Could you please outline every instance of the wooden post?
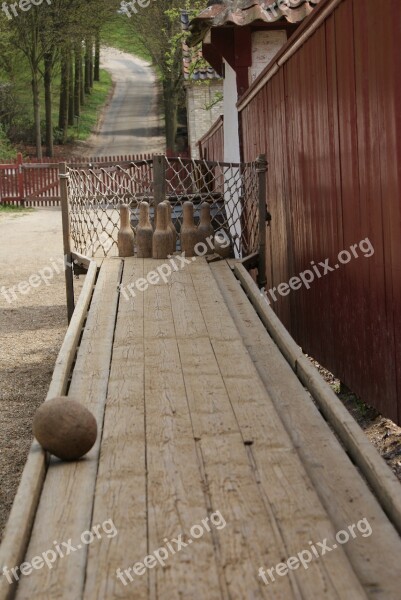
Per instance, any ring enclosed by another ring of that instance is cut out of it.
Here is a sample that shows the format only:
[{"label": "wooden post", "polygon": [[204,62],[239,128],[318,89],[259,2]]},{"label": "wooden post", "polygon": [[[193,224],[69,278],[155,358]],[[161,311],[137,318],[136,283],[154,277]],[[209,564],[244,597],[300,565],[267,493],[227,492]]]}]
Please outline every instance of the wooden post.
[{"label": "wooden post", "polygon": [[74,298],[73,275],[73,262],[71,250],[70,225],[70,221],[68,199],[68,188],[67,179],[68,181],[67,167],[66,163],[59,163],[59,170],[60,185],[61,199],[62,222],[63,236],[63,243],[65,267],[65,277],[66,287],[67,307],[68,323],[70,323],[74,310]]},{"label": "wooden post", "polygon": [[153,175],[154,197],[154,205],[155,227],[157,223],[157,206],[166,199],[166,163],[164,155],[154,155],[153,160]]},{"label": "wooden post", "polygon": [[23,158],[21,153],[17,153],[17,164],[18,170],[17,170],[18,192],[18,197],[22,204],[25,204],[24,199],[24,183],[23,162]]},{"label": "wooden post", "polygon": [[267,217],[266,196],[267,192],[266,185],[266,175],[268,164],[266,159],[266,155],[263,154],[258,156],[256,163],[256,171],[258,175],[259,203],[259,249],[258,272],[257,280],[260,288],[264,288],[267,282],[266,273],[266,223]]}]

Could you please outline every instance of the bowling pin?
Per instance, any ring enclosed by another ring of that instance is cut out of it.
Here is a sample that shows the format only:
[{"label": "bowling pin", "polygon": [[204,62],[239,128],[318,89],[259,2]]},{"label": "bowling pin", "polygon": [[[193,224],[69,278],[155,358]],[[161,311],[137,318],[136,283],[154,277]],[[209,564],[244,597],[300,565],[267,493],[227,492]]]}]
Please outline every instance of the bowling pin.
[{"label": "bowling pin", "polygon": [[139,222],[136,231],[137,253],[138,258],[152,258],[153,231],[153,228],[150,221],[149,212],[149,204],[146,202],[142,202],[139,206]]},{"label": "bowling pin", "polygon": [[131,227],[130,218],[130,207],[124,203],[120,208],[120,228],[118,234],[118,245],[119,257],[127,257],[134,256],[135,250],[135,238],[134,233]]}]

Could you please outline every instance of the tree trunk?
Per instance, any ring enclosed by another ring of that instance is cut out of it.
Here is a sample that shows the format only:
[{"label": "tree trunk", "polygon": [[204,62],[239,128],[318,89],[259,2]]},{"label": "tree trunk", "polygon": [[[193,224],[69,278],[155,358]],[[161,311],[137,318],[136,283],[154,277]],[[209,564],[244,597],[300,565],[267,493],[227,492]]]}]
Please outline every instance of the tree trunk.
[{"label": "tree trunk", "polygon": [[163,84],[164,101],[165,113],[165,121],[166,143],[167,150],[174,151],[176,143],[177,123],[178,97],[172,88],[171,82],[165,81]]},{"label": "tree trunk", "polygon": [[74,114],[79,117],[80,111],[81,99],[80,95],[81,77],[81,73],[82,55],[81,50],[79,45],[77,45],[74,52],[75,64],[74,94]]},{"label": "tree trunk", "polygon": [[95,42],[95,51],[94,72],[94,80],[98,82],[100,81],[100,34],[99,30],[96,31]]},{"label": "tree trunk", "polygon": [[81,106],[84,106],[86,101],[85,94],[84,70],[82,56],[82,54],[80,54],[81,58],[80,63],[80,102]]},{"label": "tree trunk", "polygon": [[89,83],[91,91],[93,89],[94,77],[94,63],[93,50],[92,39],[90,42],[89,68]]},{"label": "tree trunk", "polygon": [[68,101],[68,126],[74,126],[74,84],[73,86],[74,78],[72,52],[69,52],[69,78]]},{"label": "tree trunk", "polygon": [[91,57],[92,48],[89,39],[87,39],[85,43],[85,82],[84,86],[85,94],[90,94],[91,92],[91,87],[90,83],[91,79],[91,60],[90,55]]},{"label": "tree trunk", "polygon": [[44,56],[44,81],[45,103],[45,115],[46,131],[45,135],[46,145],[46,153],[48,157],[53,157],[54,153],[53,141],[53,131],[52,108],[52,91],[51,87],[52,83],[53,67],[53,52],[49,51]]},{"label": "tree trunk", "polygon": [[42,154],[41,132],[40,109],[40,101],[39,78],[38,70],[34,70],[32,74],[32,79],[31,83],[32,87],[33,103],[34,123],[35,135],[35,139],[37,158],[41,159],[43,155]]},{"label": "tree trunk", "polygon": [[69,87],[69,67],[68,54],[64,52],[61,61],[61,74],[60,95],[59,118],[59,128],[62,132],[62,142],[63,144],[67,142],[68,132],[68,109]]}]

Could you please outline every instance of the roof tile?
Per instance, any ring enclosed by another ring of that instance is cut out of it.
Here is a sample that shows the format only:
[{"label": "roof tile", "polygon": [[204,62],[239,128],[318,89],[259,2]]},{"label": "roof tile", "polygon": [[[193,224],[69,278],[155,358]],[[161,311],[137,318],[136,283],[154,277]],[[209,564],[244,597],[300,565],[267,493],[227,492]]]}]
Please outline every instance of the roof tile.
[{"label": "roof tile", "polygon": [[213,27],[220,27],[229,24],[240,26],[245,26],[257,21],[262,22],[271,23],[284,19],[290,23],[297,23],[302,21],[312,12],[315,7],[321,0],[220,0],[217,2],[209,2],[209,6],[190,22],[188,26],[191,34],[188,40],[188,46],[194,46],[202,41],[208,31]]}]

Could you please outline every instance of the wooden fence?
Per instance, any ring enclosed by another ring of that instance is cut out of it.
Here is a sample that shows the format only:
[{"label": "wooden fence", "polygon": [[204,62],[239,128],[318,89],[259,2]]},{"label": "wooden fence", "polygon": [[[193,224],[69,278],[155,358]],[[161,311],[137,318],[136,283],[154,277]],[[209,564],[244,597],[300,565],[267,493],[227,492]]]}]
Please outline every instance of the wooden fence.
[{"label": "wooden fence", "polygon": [[[18,154],[17,159],[0,164],[0,203],[21,205],[29,207],[48,206],[60,206],[59,164],[63,161],[59,159],[40,159],[24,160],[21,154]],[[101,157],[85,157],[71,159],[67,164],[74,164],[102,163],[102,165],[131,162],[151,159],[152,155],[144,155],[140,155]]]},{"label": "wooden fence", "polygon": [[224,117],[221,115],[209,130],[198,142],[201,159],[204,159],[214,161],[224,161]]},{"label": "wooden fence", "polygon": [[[378,11],[377,0],[329,0],[321,4],[238,103],[243,149],[243,161],[253,160],[258,153],[266,153],[269,161],[268,182],[268,207],[272,215],[271,227],[267,228],[267,288],[275,288],[328,259],[331,268],[338,266],[306,287],[276,295],[271,304],[303,349],[334,373],[365,401],[401,425],[401,54],[399,47],[401,36],[401,4],[399,0],[386,0],[386,7]],[[374,248],[374,255],[355,257],[349,249],[367,238]],[[340,264],[339,254],[344,250],[352,254],[348,264]]]}]

